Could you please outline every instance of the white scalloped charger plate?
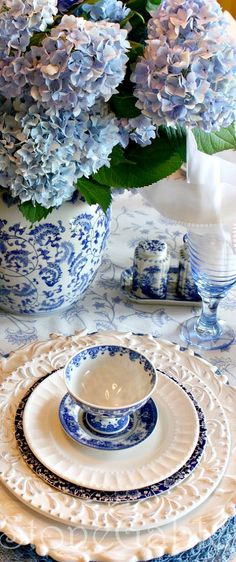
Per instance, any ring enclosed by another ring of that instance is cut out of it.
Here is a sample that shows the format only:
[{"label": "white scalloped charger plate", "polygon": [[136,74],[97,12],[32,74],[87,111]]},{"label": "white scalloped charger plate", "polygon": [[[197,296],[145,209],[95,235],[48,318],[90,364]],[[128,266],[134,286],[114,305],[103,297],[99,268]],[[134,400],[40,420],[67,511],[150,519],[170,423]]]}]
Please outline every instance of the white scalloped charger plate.
[{"label": "white scalloped charger plate", "polygon": [[58,411],[60,402],[66,391],[62,369],[41,382],[34,390],[28,400],[25,408],[23,426],[25,436],[30,448],[40,462],[57,475],[75,484],[95,489],[111,491],[139,488],[161,481],[174,473],[182,467],[191,455],[196,445],[199,434],[199,422],[196,410],[192,401],[183,389],[172,380],[160,373],[157,387],[152,397],[156,404],[159,414],[158,424],[148,439],[136,446],[122,451],[106,451],[90,450],[73,442],[64,432],[59,420]]},{"label": "white scalloped charger plate", "polygon": [[[41,556],[49,555],[59,562],[87,562],[93,560],[112,562],[146,560],[162,556],[166,553],[174,555],[191,548],[199,542],[206,539],[226,522],[235,511],[236,495],[236,476],[235,472],[236,458],[236,389],[224,384],[227,378],[214,376],[215,369],[207,362],[195,356],[189,351],[181,352],[177,346],[167,342],[158,342],[150,337],[127,334],[114,334],[104,333],[96,336],[96,341],[101,342],[105,339],[113,342],[115,337],[128,345],[137,345],[144,350],[148,347],[151,356],[155,356],[162,366],[170,365],[174,375],[178,370],[179,380],[186,385],[190,376],[189,369],[200,377],[200,384],[195,386],[198,399],[205,393],[205,389],[211,388],[224,406],[231,431],[232,449],[228,465],[219,486],[197,510],[193,509],[191,513],[172,524],[149,531],[120,533],[118,529],[114,532],[89,532],[79,528],[79,518],[77,530],[59,523],[52,524],[50,519],[35,512],[21,504],[1,484],[0,528],[13,540],[21,544],[33,543]],[[15,379],[15,396],[22,398],[26,390],[33,381],[54,369],[58,369],[65,363],[66,357],[71,356],[79,346],[87,343],[87,335],[83,332],[67,338],[56,335],[48,342],[31,344],[14,353],[10,357],[1,361],[2,378],[13,373],[0,388],[6,399]],[[11,473],[14,460],[18,466],[19,455],[13,459],[6,446],[5,455],[1,463],[1,470]],[[48,491],[48,503],[54,512],[58,512],[57,493]],[[218,426],[218,436],[221,440],[220,424],[212,411],[212,428]],[[209,461],[213,471],[217,471],[218,459],[215,454]],[[37,490],[29,476],[27,491],[36,494]],[[74,512],[75,504],[68,498],[70,514]],[[14,440],[12,433],[5,436],[6,444]],[[189,488],[184,489],[185,499],[191,492],[191,482]],[[27,486],[23,475],[22,480],[22,489]],[[210,392],[209,409],[213,406]],[[148,510],[148,505],[143,512],[144,519]],[[104,529],[107,523],[104,516]],[[144,506],[145,502],[141,502],[140,506]],[[40,504],[40,490],[38,500]]]},{"label": "white scalloped charger plate", "polygon": [[[173,344],[160,343],[152,337],[136,336],[130,334],[114,333],[109,334],[103,333],[89,336],[83,334],[69,338],[60,338],[44,344],[35,344],[30,348],[33,358],[16,370],[17,360],[21,362],[21,353],[15,354],[15,360],[8,359],[5,373],[12,373],[1,386],[0,405],[5,422],[0,430],[1,480],[19,499],[40,513],[42,517],[46,515],[54,519],[57,527],[61,521],[74,526],[84,528],[85,537],[91,537],[87,529],[95,529],[98,534],[105,529],[112,538],[111,545],[122,539],[129,541],[129,531],[133,532],[164,525],[184,515],[203,503],[213,492],[223,475],[227,465],[230,443],[227,421],[223,410],[218,401],[203,381],[196,375],[201,375],[219,397],[224,393],[222,401],[229,405],[230,418],[236,414],[229,401],[225,401],[225,387],[217,377],[213,377],[213,369],[205,362],[187,353],[182,353]],[[14,436],[14,419],[17,406],[27,389],[39,378],[55,369],[60,368],[73,353],[83,346],[105,342],[134,346],[149,356],[159,368],[168,370],[193,393],[205,413],[208,435],[208,442],[199,466],[183,483],[163,494],[141,502],[126,504],[100,504],[71,497],[53,489],[35,475],[23,461],[17,448]],[[143,532],[139,551],[137,543],[131,542],[140,559],[153,558],[142,554],[148,543],[147,537]],[[232,508],[231,498],[225,496],[226,504],[222,506],[221,513],[230,515]],[[89,552],[94,542],[85,542],[85,553]],[[105,552],[108,547],[105,536],[105,544],[101,543],[101,552]],[[236,493],[229,482],[230,495],[235,499]],[[215,517],[217,522],[223,520],[216,510]],[[161,545],[153,554],[164,552]],[[73,551],[74,560],[80,560],[79,555]],[[65,551],[63,559],[72,560]],[[122,531],[126,531],[125,535],[118,535]],[[188,367],[197,374],[192,373]],[[154,536],[157,531],[153,529]],[[96,548],[94,552],[98,555]]]}]

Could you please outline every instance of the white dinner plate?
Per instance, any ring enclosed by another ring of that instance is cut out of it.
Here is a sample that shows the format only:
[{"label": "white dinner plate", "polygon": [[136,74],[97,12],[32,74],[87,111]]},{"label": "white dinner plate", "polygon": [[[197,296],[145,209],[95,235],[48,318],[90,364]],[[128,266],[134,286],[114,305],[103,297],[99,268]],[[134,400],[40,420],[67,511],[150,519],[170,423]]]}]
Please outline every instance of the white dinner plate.
[{"label": "white dinner plate", "polygon": [[[212,494],[222,478],[228,463],[230,448],[230,435],[226,416],[220,403],[208,386],[212,389],[226,407],[226,411],[231,420],[236,409],[231,407],[232,397],[227,387],[221,382],[222,378],[213,376],[213,368],[206,362],[195,357],[188,352],[184,353],[176,346],[167,342],[159,342],[150,336],[139,336],[114,332],[89,335],[84,333],[68,338],[63,337],[32,347],[35,357],[29,356],[28,362],[24,351],[20,370],[16,368],[16,356],[7,368],[10,373],[0,387],[0,406],[5,425],[0,426],[0,480],[18,499],[29,507],[29,518],[34,519],[32,509],[36,510],[42,519],[49,517],[54,520],[56,528],[60,522],[81,529],[87,534],[77,534],[87,538],[83,546],[83,552],[99,556],[93,539],[95,529],[101,540],[99,553],[106,559],[116,560],[114,547],[120,546],[120,539],[126,545],[131,544],[132,552],[137,559],[148,559],[171,551],[181,544],[179,551],[189,548],[196,542],[205,538],[224,522],[231,513],[236,502],[235,487],[235,480],[232,476],[232,462],[230,471],[226,473],[231,477],[224,478],[224,487],[219,486],[216,495],[220,503],[215,505],[213,514],[201,507]],[[208,441],[200,464],[186,480],[163,494],[140,502],[111,505],[86,501],[69,496],[54,489],[32,472],[20,455],[14,436],[14,419],[19,402],[35,381],[53,370],[58,369],[79,349],[92,344],[101,344],[107,342],[128,345],[148,355],[160,369],[169,371],[183,384],[188,387],[204,411],[207,428]],[[191,515],[187,519],[189,526],[181,535],[181,524],[176,535],[174,526],[169,527],[168,541],[162,539],[162,531],[157,529],[187,514],[193,511],[197,513],[202,510],[203,516],[198,526],[198,517],[193,515],[197,527],[191,526]],[[6,523],[6,529],[11,536],[20,537],[14,530],[17,522],[10,518]],[[72,560],[69,551],[62,547],[60,560]],[[45,536],[45,543],[48,547],[48,552],[56,553]],[[32,534],[32,542],[42,544],[38,535]],[[24,536],[28,536],[28,518]],[[72,546],[75,561],[79,560]],[[143,534],[144,529],[154,529]],[[106,537],[101,533],[106,529]],[[8,513],[6,504],[3,509]],[[18,511],[21,506],[18,500]],[[19,523],[24,526],[24,520]],[[14,513],[14,501],[12,509]]]},{"label": "white dinner plate", "polygon": [[59,420],[58,410],[62,398],[66,391],[62,370],[43,380],[34,390],[28,399],[24,412],[23,428],[25,436],[31,450],[40,461],[44,465],[55,474],[74,484],[100,490],[112,491],[137,489],[163,480],[177,471],[185,464],[195,449],[199,434],[199,421],[195,406],[184,390],[170,378],[160,373],[156,390],[152,396],[157,406],[159,416],[158,423],[150,436],[141,443],[129,449],[118,451],[107,451],[91,450],[73,442],[64,432]]}]

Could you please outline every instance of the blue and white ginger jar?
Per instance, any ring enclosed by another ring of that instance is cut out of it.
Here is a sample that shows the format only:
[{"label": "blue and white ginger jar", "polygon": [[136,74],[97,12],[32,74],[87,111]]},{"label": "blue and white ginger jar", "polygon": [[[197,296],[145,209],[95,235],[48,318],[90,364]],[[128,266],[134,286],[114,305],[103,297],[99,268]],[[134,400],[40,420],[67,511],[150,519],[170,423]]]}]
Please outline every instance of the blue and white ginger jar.
[{"label": "blue and white ginger jar", "polygon": [[67,308],[83,294],[93,279],[100,264],[109,228],[110,218],[110,210],[106,215],[98,205],[89,206],[85,201],[68,202],[56,209],[45,219],[32,225],[21,214],[16,204],[8,206],[1,198],[0,203],[0,308],[8,312],[18,314],[47,314],[57,310]]}]

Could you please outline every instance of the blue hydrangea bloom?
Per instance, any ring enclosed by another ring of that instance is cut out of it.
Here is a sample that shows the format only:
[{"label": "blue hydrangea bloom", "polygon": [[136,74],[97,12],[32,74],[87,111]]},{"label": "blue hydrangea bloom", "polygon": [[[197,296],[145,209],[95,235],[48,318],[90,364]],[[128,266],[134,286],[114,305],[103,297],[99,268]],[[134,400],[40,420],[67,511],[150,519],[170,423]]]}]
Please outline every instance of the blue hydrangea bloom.
[{"label": "blue hydrangea bloom", "polygon": [[119,0],[100,0],[94,4],[83,4],[82,7],[83,12],[89,14],[90,19],[94,21],[103,20],[108,20],[112,22],[120,22],[130,13],[130,9],[124,6],[124,4]]},{"label": "blue hydrangea bloom", "polygon": [[131,78],[135,83],[135,94],[138,98],[137,107],[157,125],[163,125],[175,126],[177,122],[182,125],[198,126],[208,131],[225,127],[234,121],[236,117],[235,101],[236,97],[236,39],[230,36],[228,22],[216,0],[186,0],[183,5],[182,0],[163,0],[158,10],[152,14],[148,28],[148,39],[144,54],[139,60]]},{"label": "blue hydrangea bloom", "polygon": [[19,96],[27,81],[26,74],[28,63],[23,55],[29,45],[32,36],[34,32],[44,31],[48,25],[52,24],[54,17],[57,13],[57,0],[28,0],[23,2],[19,0],[13,0],[10,2],[6,0],[0,1],[0,93],[7,97],[12,97]]},{"label": "blue hydrangea bloom", "polygon": [[58,7],[57,0],[14,0],[8,10],[8,0],[0,0],[0,185],[8,190],[9,195],[23,202],[28,200],[42,205],[46,208],[57,207],[73,196],[77,179],[83,176],[88,177],[103,166],[109,166],[111,153],[114,146],[120,142],[120,133],[117,121],[106,103],[124,78],[128,59],[126,52],[129,48],[127,37],[127,30],[122,30],[118,23],[103,21],[88,21],[81,17],[64,15],[58,25],[53,26],[39,46],[28,46],[34,31],[44,31],[46,26],[52,23]]},{"label": "blue hydrangea bloom", "polygon": [[64,201],[70,199],[75,189],[75,180],[83,176],[88,177],[104,165],[109,166],[109,157],[113,148],[120,140],[119,129],[113,114],[109,113],[107,107],[104,103],[99,103],[89,112],[81,112],[79,116],[75,117],[66,111],[61,111],[49,117],[42,108],[40,109],[28,99],[18,103],[5,102],[4,112],[0,116],[0,185],[9,189],[11,196],[19,198],[21,202],[30,200],[34,203],[39,203],[47,208],[53,206],[58,207]]},{"label": "blue hydrangea bloom", "polygon": [[57,0],[26,0],[22,1],[18,0],[13,0],[10,2],[7,0],[1,0],[0,5],[0,55],[1,57],[9,55],[11,49],[18,51],[24,51],[28,45],[31,37],[34,31],[44,31],[48,25],[52,24],[54,16],[57,14]]},{"label": "blue hydrangea bloom", "polygon": [[5,59],[0,60],[0,94],[5,96],[7,98],[11,98],[20,96],[23,90],[27,83],[27,74],[29,70],[30,66],[26,58],[20,55],[13,57],[14,56],[3,58]]},{"label": "blue hydrangea bloom", "polygon": [[128,145],[130,140],[131,140],[143,147],[151,144],[152,140],[156,138],[157,132],[157,126],[153,125],[151,119],[141,114],[141,115],[134,118],[126,119],[120,119],[119,123],[120,143],[124,149]]},{"label": "blue hydrangea bloom", "polygon": [[25,57],[32,70],[28,73],[27,78],[31,86],[31,94],[34,100],[41,104],[50,111],[53,107],[53,112],[62,108],[73,111],[74,115],[78,115],[80,111],[92,107],[99,98],[108,101],[113,94],[117,92],[117,87],[124,78],[128,59],[126,52],[129,47],[129,43],[126,39],[127,31],[120,28],[119,24],[103,21],[96,22],[86,21],[85,18],[65,15],[58,26],[53,28],[50,36],[44,40],[41,47],[32,47],[31,51]]}]

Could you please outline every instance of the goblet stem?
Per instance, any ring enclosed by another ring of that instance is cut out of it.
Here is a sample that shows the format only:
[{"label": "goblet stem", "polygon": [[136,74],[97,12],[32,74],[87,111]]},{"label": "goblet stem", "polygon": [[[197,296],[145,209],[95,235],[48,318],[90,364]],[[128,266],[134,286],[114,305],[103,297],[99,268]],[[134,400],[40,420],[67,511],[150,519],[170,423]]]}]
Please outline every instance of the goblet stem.
[{"label": "goblet stem", "polygon": [[220,300],[226,296],[228,291],[236,282],[236,256],[228,230],[223,228],[222,225],[217,225],[202,233],[192,232],[187,233],[187,241],[193,278],[202,299],[202,309],[200,317],[197,316],[189,319],[181,326],[181,337],[191,345],[199,347],[206,350],[213,349],[224,349],[230,345],[234,340],[234,332],[223,320],[218,320],[217,315],[218,307]]},{"label": "goblet stem", "polygon": [[217,297],[213,297],[205,295],[202,298],[202,309],[201,314],[196,324],[196,329],[199,334],[207,336],[214,338],[219,336],[220,332],[220,325],[217,319],[217,312],[219,303],[222,297],[221,296]]}]

